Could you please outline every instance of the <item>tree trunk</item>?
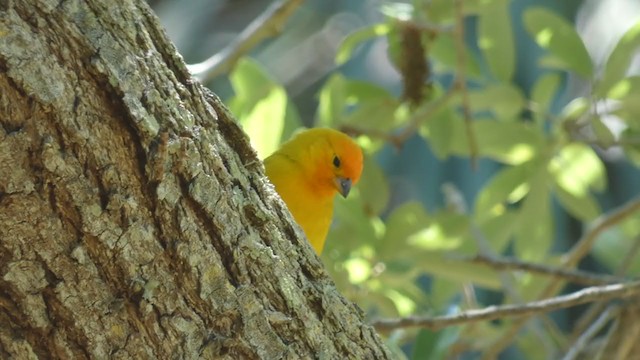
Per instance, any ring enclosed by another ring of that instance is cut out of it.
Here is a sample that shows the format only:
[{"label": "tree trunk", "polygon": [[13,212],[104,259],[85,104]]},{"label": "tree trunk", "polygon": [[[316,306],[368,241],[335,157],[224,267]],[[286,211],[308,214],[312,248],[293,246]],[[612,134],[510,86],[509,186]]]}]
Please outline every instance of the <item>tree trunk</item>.
[{"label": "tree trunk", "polygon": [[0,358],[153,358],[370,359],[391,357],[377,334],[364,321],[360,310],[341,296],[264,177],[262,167],[244,135],[219,100],[191,78],[182,60],[143,1],[68,0],[0,0],[0,253]]}]

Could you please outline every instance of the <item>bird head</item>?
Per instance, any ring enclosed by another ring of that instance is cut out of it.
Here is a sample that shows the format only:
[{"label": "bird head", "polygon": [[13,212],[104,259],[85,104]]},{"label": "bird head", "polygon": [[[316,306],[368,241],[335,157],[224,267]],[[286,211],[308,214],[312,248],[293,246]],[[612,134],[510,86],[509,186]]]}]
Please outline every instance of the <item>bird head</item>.
[{"label": "bird head", "polygon": [[308,170],[309,180],[318,193],[333,195],[337,192],[344,197],[348,195],[352,187],[359,181],[363,166],[363,154],[361,149],[350,137],[343,133],[332,129],[324,128],[312,128],[298,133],[284,146],[289,147],[296,147],[294,152],[292,148],[287,152],[298,154],[297,162]]}]

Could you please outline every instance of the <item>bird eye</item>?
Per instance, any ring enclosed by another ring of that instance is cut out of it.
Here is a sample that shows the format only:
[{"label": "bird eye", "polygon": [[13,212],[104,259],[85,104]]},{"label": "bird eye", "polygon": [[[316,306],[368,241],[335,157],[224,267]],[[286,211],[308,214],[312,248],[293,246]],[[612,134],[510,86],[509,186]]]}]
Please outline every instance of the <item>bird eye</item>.
[{"label": "bird eye", "polygon": [[340,167],[341,163],[339,158],[336,156],[334,156],[333,160],[333,164],[336,168]]}]

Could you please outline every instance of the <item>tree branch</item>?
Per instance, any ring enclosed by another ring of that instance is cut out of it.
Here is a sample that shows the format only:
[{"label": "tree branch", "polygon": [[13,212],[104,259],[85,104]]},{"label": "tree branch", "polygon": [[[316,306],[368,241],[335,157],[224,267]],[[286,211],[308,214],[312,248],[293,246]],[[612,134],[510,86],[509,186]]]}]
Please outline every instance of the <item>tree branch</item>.
[{"label": "tree branch", "polygon": [[[604,308],[604,304],[593,304],[576,322],[570,338],[575,339],[584,332],[587,327],[593,322],[596,316],[602,312]],[[629,267],[633,264],[640,248],[640,236],[637,236],[629,249],[626,253],[618,268],[617,268],[614,275],[623,276],[627,272]]]},{"label": "tree branch", "polygon": [[[640,209],[640,197],[637,197],[628,203],[605,214],[595,220],[590,228],[568,253],[563,259],[562,266],[566,268],[575,266],[582,258],[588,254],[597,238],[602,232],[611,227],[616,225],[626,219]],[[482,359],[491,359],[496,357],[498,353],[511,343],[513,339],[528,318],[524,317],[513,323],[509,331],[501,337],[490,347],[491,351],[484,355]],[[564,284],[563,280],[555,279],[540,293],[539,298],[543,298],[548,297],[557,292]]]},{"label": "tree branch", "polygon": [[563,259],[563,263],[565,267],[575,267],[579,261],[589,253],[597,237],[605,230],[621,222],[626,219],[631,215],[640,210],[640,198],[639,196],[626,204],[603,215],[594,221],[590,229],[573,247]]},{"label": "tree branch", "polygon": [[194,64],[188,65],[189,70],[200,82],[206,82],[214,78],[219,75],[230,71],[240,57],[247,53],[254,47],[261,42],[280,33],[286,21],[302,3],[302,0],[282,0],[273,3],[228,45],[219,52],[202,62]]},{"label": "tree branch", "polygon": [[547,275],[575,283],[585,285],[599,285],[624,282],[626,279],[615,276],[596,274],[584,271],[576,270],[570,270],[538,264],[526,262],[511,258],[500,258],[481,255],[477,255],[473,257],[465,259],[467,261],[487,266],[497,270],[518,270],[543,275]]},{"label": "tree branch", "polygon": [[620,312],[619,306],[611,305],[604,311],[596,321],[592,323],[590,327],[578,338],[574,344],[565,355],[562,360],[575,360],[585,348],[590,340],[597,335],[598,332],[612,319],[618,316]]},{"label": "tree branch", "polygon": [[530,302],[520,305],[511,305],[491,306],[481,309],[475,309],[462,312],[458,314],[433,317],[410,317],[395,319],[378,319],[371,324],[379,331],[388,331],[400,328],[419,327],[435,330],[450,326],[482,321],[500,319],[511,317],[531,316],[537,314],[556,310],[596,301],[605,301],[613,299],[620,299],[640,295],[640,281],[633,282],[590,287],[573,293],[548,299]]},{"label": "tree branch", "polygon": [[407,121],[408,125],[396,134],[391,134],[385,131],[381,131],[376,129],[365,129],[354,126],[346,125],[342,126],[339,130],[352,135],[365,135],[387,141],[399,149],[418,129],[422,124],[430,119],[433,114],[437,114],[453,97],[459,91],[455,86],[451,86],[444,95],[432,101],[422,104],[410,117]]}]

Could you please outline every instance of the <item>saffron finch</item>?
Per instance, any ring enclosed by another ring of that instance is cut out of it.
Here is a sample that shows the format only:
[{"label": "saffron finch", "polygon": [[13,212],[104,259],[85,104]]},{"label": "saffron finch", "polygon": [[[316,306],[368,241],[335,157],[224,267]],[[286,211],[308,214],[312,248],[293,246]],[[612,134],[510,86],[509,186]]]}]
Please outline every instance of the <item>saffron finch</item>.
[{"label": "saffron finch", "polygon": [[332,219],[334,197],[339,194],[346,198],[352,186],[358,182],[363,168],[363,154],[359,146],[346,134],[332,129],[324,128],[313,128],[301,132],[285,143],[276,151],[264,160],[266,174],[285,203],[296,221],[301,227],[317,254],[321,254]]}]

